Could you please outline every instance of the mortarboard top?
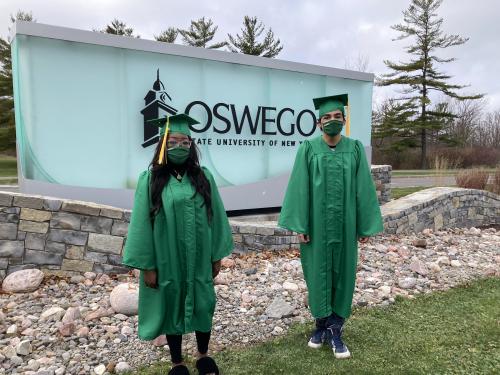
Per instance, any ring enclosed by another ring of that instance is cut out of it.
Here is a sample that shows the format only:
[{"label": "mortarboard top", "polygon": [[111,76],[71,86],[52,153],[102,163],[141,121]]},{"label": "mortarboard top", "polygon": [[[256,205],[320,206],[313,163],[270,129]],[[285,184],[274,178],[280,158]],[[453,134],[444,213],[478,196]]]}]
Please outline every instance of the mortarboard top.
[{"label": "mortarboard top", "polygon": [[320,117],[327,113],[332,111],[339,110],[345,115],[344,107],[348,105],[348,94],[340,94],[342,95],[337,95],[317,98],[313,99],[313,101],[316,110],[319,110],[319,117]]},{"label": "mortarboard top", "polygon": [[169,129],[169,133],[179,133],[184,134],[190,136],[191,134],[189,126],[200,123],[198,121],[187,115],[182,113],[168,117],[166,115],[165,117],[151,120],[148,120],[147,123],[158,126],[160,129],[160,136],[163,136],[166,132],[167,125]]}]

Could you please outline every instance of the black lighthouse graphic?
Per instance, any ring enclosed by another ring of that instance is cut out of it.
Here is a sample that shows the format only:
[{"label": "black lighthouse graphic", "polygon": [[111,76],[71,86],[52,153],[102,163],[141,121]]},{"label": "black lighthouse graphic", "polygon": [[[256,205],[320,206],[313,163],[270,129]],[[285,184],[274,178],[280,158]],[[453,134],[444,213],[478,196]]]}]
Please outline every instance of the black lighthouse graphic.
[{"label": "black lighthouse graphic", "polygon": [[157,78],[152,87],[144,98],[145,102],[145,107],[139,112],[143,115],[144,121],[144,141],[141,145],[145,148],[158,142],[159,127],[147,123],[147,121],[167,115],[174,115],[178,112],[176,109],[167,103],[167,100],[172,103],[172,99],[166,91],[164,86],[159,77],[159,69],[157,69]]}]

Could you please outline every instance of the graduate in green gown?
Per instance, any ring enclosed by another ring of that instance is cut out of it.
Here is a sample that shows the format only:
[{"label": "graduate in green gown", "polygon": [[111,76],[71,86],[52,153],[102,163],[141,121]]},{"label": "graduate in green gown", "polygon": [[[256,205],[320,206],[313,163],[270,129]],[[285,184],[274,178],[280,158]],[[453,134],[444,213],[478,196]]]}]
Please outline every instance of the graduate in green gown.
[{"label": "graduate in green gown", "polygon": [[346,94],[314,99],[314,104],[319,113],[318,125],[323,132],[322,136],[302,142],[298,150],[279,218],[279,226],[298,233],[300,242],[301,258],[304,276],[307,284],[311,312],[316,321],[316,329],[308,342],[309,347],[318,348],[326,341],[330,344],[337,358],[347,358],[351,355],[341,337],[344,320],[350,316],[355,284],[358,257],[357,242],[366,242],[368,237],[383,231],[383,224],[375,188],[362,142],[340,135],[346,120],[345,113],[348,98]]},{"label": "graduate in green gown", "polygon": [[123,264],[140,270],[139,291],[139,338],[146,340],[152,340],[161,335],[166,334],[173,362],[170,374],[188,374],[183,362],[181,350],[182,334],[195,331],[200,355],[197,365],[200,374],[218,374],[217,365],[207,354],[216,300],[213,279],[219,271],[221,259],[230,254],[233,249],[232,232],[216,185],[210,172],[199,164],[198,150],[191,138],[189,125],[199,123],[184,113],[167,118],[157,119],[151,122],[161,127],[160,140],[149,168],[140,174],[137,185],[131,219],[123,257]]}]

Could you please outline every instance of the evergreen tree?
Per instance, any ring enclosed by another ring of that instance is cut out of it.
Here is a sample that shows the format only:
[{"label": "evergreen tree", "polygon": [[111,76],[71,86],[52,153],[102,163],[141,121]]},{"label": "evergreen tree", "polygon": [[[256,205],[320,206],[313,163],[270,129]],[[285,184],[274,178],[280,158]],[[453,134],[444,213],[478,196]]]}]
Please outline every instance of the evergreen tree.
[{"label": "evergreen tree", "polygon": [[210,41],[211,42],[214,37],[218,27],[214,25],[212,20],[210,19],[205,20],[205,17],[199,18],[201,19],[191,21],[191,24],[188,30],[184,30],[180,29],[178,30],[182,37],[183,43],[190,46],[208,48],[213,49],[217,49],[226,46],[228,42],[220,42],[208,45]]},{"label": "evergreen tree", "polygon": [[397,63],[386,60],[384,62],[391,72],[382,76],[376,83],[381,86],[404,85],[402,102],[413,105],[418,105],[418,113],[411,120],[410,124],[404,123],[400,124],[394,123],[395,131],[404,130],[403,132],[413,139],[409,144],[419,146],[421,150],[420,160],[421,168],[427,168],[427,156],[428,136],[430,132],[439,130],[450,116],[450,112],[443,110],[442,106],[432,106],[431,91],[459,100],[474,99],[482,98],[482,95],[460,95],[457,91],[467,86],[450,83],[451,76],[439,70],[438,65],[452,62],[456,58],[442,58],[437,55],[437,51],[466,43],[469,38],[463,38],[458,35],[445,35],[442,30],[443,18],[438,17],[436,12],[444,0],[411,0],[411,4],[403,13],[403,22],[391,27],[401,33],[396,40],[411,38],[413,42],[404,49],[411,57],[410,61]]},{"label": "evergreen tree", "polygon": [[175,43],[175,41],[178,35],[179,31],[173,27],[169,27],[169,28],[160,33],[158,36],[154,36],[155,40],[162,42],[171,43]]},{"label": "evergreen tree", "polygon": [[257,41],[263,32],[265,28],[263,24],[257,20],[257,17],[244,16],[244,23],[241,36],[238,34],[234,37],[228,33],[229,43],[228,47],[231,52],[274,58],[282,51],[283,46],[278,38],[277,41],[271,28],[269,28],[262,42]]},{"label": "evergreen tree", "polygon": [[115,18],[115,19],[102,30],[100,30],[100,32],[109,34],[125,36],[140,38],[140,36],[138,35],[134,35],[134,30],[132,27],[128,27],[126,23]]},{"label": "evergreen tree", "polygon": [[[11,127],[15,126],[14,115],[13,91],[12,68],[11,53],[10,38],[4,39],[0,37],[0,128]],[[31,12],[18,11],[15,15],[10,15],[11,22],[11,26],[9,26],[9,33],[16,20],[33,22],[37,22],[33,17]],[[15,133],[9,130],[9,134],[14,136],[14,147],[15,145]],[[7,137],[10,139],[9,144],[12,144],[12,137]],[[5,145],[0,145],[1,149],[5,148]]]}]

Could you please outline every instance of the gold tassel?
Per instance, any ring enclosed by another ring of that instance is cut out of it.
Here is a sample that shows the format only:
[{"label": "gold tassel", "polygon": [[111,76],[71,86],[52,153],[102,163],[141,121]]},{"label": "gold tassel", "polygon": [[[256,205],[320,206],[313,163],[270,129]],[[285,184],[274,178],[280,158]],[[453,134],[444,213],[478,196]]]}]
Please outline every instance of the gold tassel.
[{"label": "gold tassel", "polygon": [[162,141],[162,145],[160,150],[159,159],[158,161],[160,165],[165,163],[166,165],[167,161],[165,157],[165,151],[167,138],[169,130],[169,117],[167,117],[167,121],[165,133]]},{"label": "gold tassel", "polygon": [[350,137],[350,107],[348,104],[347,108],[347,112],[346,127],[346,136]]}]

